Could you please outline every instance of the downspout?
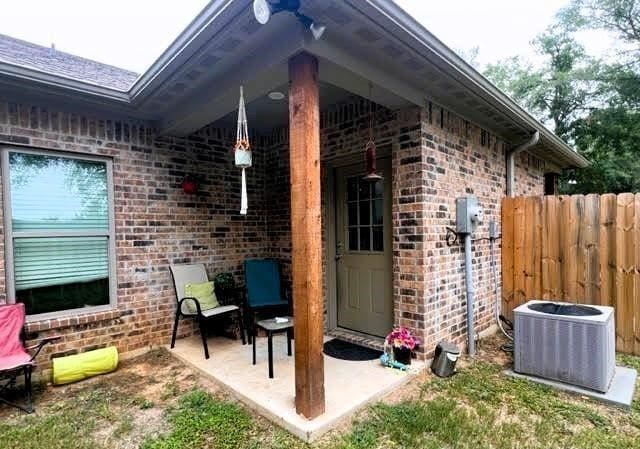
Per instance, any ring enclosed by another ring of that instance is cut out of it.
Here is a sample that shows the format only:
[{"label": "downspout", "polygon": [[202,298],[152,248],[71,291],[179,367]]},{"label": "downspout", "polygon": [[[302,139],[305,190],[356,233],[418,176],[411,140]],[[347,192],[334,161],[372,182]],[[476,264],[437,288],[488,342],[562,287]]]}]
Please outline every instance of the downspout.
[{"label": "downspout", "polygon": [[520,145],[507,153],[506,170],[506,195],[509,197],[513,197],[515,188],[515,156],[537,144],[539,140],[539,131],[535,131],[529,140]]}]

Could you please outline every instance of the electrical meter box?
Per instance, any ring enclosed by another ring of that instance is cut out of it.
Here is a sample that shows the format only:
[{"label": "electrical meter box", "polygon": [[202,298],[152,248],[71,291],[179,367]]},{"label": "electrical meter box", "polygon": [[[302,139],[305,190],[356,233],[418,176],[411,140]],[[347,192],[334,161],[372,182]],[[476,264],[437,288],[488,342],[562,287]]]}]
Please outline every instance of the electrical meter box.
[{"label": "electrical meter box", "polygon": [[456,231],[460,234],[470,234],[474,232],[479,224],[482,222],[482,211],[479,205],[476,197],[470,196],[456,199]]}]

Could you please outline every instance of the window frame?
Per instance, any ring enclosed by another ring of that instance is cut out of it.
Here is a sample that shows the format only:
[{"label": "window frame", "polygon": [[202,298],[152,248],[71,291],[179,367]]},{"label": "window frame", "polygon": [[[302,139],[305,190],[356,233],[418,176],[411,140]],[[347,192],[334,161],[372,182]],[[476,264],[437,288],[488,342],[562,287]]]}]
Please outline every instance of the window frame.
[{"label": "window frame", "polygon": [[558,195],[559,178],[560,174],[552,172],[548,172],[543,175],[544,181],[544,195]]},{"label": "window frame", "polygon": [[[376,198],[375,193],[364,200],[360,198],[360,194],[358,190],[358,196],[356,200],[349,201],[348,196],[348,183],[350,179],[357,179],[359,190],[360,182],[366,173],[359,173],[345,176],[345,188],[343,211],[345,224],[343,232],[344,249],[347,253],[354,255],[380,255],[384,254],[388,245],[386,239],[387,225],[385,217],[386,210],[385,191],[386,187],[382,179],[383,191],[382,196]],[[383,205],[382,210],[383,216],[383,220],[382,224],[374,224],[373,215],[373,203],[377,200],[382,200]],[[360,225],[360,207],[361,201],[367,201],[369,204],[369,225]],[[360,249],[360,234],[363,227],[369,229],[369,250],[364,250]],[[373,236],[375,228],[380,228],[383,234],[382,241],[383,245],[381,250],[373,250],[374,240]],[[357,204],[357,211],[358,225],[349,225],[349,203]],[[349,233],[350,229],[357,229],[357,235],[358,249],[350,249],[350,245]],[[388,250],[392,250],[391,245]]]},{"label": "window frame", "polygon": [[[116,256],[115,223],[114,187],[113,180],[113,162],[111,158],[86,154],[71,154],[64,152],[44,150],[14,146],[2,146],[0,150],[0,160],[2,180],[3,208],[3,220],[5,239],[5,289],[8,304],[16,303],[15,293],[14,238],[19,237],[107,237],[109,284],[109,303],[102,305],[63,310],[30,315],[26,316],[27,322],[75,316],[109,311],[117,308],[117,269]],[[13,232],[12,223],[12,216],[9,155],[11,152],[64,158],[85,161],[105,163],[107,180],[108,230],[101,229],[74,231],[23,231]]]}]

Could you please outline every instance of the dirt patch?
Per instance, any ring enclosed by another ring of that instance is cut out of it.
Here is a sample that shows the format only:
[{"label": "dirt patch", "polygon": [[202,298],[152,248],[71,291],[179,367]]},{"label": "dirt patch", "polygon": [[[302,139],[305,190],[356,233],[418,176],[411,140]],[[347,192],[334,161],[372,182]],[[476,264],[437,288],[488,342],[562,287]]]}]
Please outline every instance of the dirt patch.
[{"label": "dirt patch", "polygon": [[[219,390],[218,386],[210,381],[203,379],[195,372],[174,358],[165,349],[159,349],[121,363],[115,372],[95,377],[79,382],[62,386],[54,386],[50,384],[34,385],[34,396],[35,416],[45,416],[55,413],[73,412],[75,408],[82,408],[82,412],[96,421],[94,439],[96,443],[105,447],[120,449],[130,449],[138,447],[145,438],[163,433],[168,427],[165,410],[170,409],[181,394],[199,387],[216,394]],[[7,421],[19,421],[25,417],[23,413],[4,406],[0,406],[0,419]],[[20,400],[21,391],[16,391],[15,399]]]}]

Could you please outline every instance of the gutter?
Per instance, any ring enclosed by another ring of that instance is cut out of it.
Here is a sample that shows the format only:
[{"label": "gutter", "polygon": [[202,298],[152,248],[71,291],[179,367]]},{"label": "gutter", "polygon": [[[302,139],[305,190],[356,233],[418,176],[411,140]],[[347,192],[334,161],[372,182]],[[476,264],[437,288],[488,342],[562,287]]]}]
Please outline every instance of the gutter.
[{"label": "gutter", "polygon": [[525,151],[538,143],[540,136],[539,131],[535,131],[530,139],[507,153],[506,160],[506,193],[507,197],[513,197],[515,188],[515,156]]},{"label": "gutter", "polygon": [[95,96],[103,99],[117,102],[126,105],[130,104],[128,92],[118,90],[89,83],[58,75],[47,73],[39,70],[12,64],[0,61],[0,76],[8,76],[6,77],[42,84],[51,87],[74,91],[82,94]]},{"label": "gutter", "polygon": [[[389,20],[394,23],[405,33],[442,60],[454,73],[467,83],[467,87],[475,91],[482,97],[490,102],[504,114],[508,116],[523,129],[533,129],[540,133],[542,138],[546,141],[560,154],[577,167],[582,168],[589,166],[589,161],[574,150],[500,90],[436,37],[427,30],[409,14],[392,1],[384,0],[366,0],[368,4]],[[414,44],[404,43],[418,50]],[[396,36],[401,40],[401,36]]]},{"label": "gutter", "polygon": [[[365,3],[389,23],[385,28],[404,44],[412,48],[424,58],[429,59],[425,52],[429,52],[441,60],[449,75],[467,89],[476,92],[479,97],[525,131],[536,130],[557,156],[561,157],[570,165],[581,168],[589,166],[589,161],[575,151],[485,78],[401,8],[390,0],[345,0],[354,8],[361,10],[360,6]],[[164,81],[174,66],[185,65],[197,50],[202,41],[207,39],[207,30],[214,34],[220,32],[226,23],[232,22],[238,11],[250,4],[249,0],[212,0],[152,65],[149,69],[138,78],[127,92],[119,91],[4,63],[0,63],[0,75],[36,82],[52,87],[68,89],[86,95],[96,96],[101,99],[115,102],[136,109],[153,93],[159,83]],[[392,30],[392,23],[398,29]]]}]

